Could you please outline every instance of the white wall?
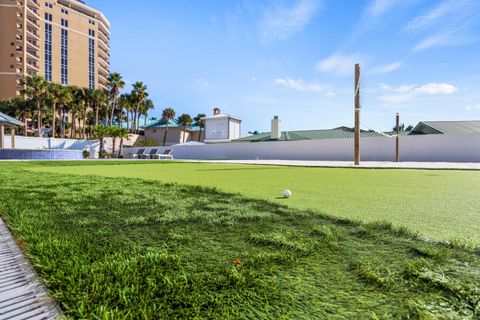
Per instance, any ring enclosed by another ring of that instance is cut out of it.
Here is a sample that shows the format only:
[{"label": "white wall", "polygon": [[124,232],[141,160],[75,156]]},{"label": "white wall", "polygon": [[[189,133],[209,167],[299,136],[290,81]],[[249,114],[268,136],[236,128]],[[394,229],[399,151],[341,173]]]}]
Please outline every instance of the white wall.
[{"label": "white wall", "polygon": [[205,139],[208,140],[228,140],[229,138],[229,127],[228,122],[229,122],[227,117],[222,117],[218,119],[206,119],[205,122]]},{"label": "white wall", "polygon": [[241,138],[240,137],[240,132],[241,130],[240,125],[240,121],[235,119],[230,119],[229,124],[229,140],[233,140]]},{"label": "white wall", "polygon": [[[65,139],[61,139],[43,138],[33,137],[15,136],[15,149],[57,149],[80,150],[84,150],[86,149],[90,151],[91,157],[98,155],[99,147],[99,140],[85,140]],[[11,148],[11,135],[5,135],[4,146],[6,149]]]},{"label": "white wall", "polygon": [[[172,151],[174,158],[181,159],[233,159],[244,160],[253,159],[280,160],[308,160],[353,161],[353,139],[330,139],[326,140],[314,140],[271,142],[239,143],[232,143],[212,144],[193,146],[174,146]],[[400,161],[459,162],[480,162],[480,134],[470,134],[440,135],[426,135],[400,136]],[[395,138],[380,137],[376,138],[361,138],[361,160],[366,161],[395,161]],[[124,152],[126,158],[132,153],[136,152],[139,148],[128,148]],[[173,148],[157,147],[162,150]]]}]

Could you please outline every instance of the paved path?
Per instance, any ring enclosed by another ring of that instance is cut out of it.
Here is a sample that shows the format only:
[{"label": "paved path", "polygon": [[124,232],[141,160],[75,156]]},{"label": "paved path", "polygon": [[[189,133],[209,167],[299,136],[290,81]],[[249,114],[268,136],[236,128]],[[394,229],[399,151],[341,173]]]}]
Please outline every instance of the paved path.
[{"label": "paved path", "polygon": [[0,320],[24,320],[22,319],[41,320],[56,319],[60,318],[60,313],[56,306],[48,296],[44,288],[37,278],[30,265],[26,260],[11,234],[0,217]]},{"label": "paved path", "polygon": [[[433,162],[383,162],[365,161],[361,163],[360,168],[372,168],[395,169],[426,169],[469,170],[480,170],[480,163],[455,163]],[[346,168],[351,168],[356,167],[353,162],[343,161],[314,161],[292,160],[183,160],[190,162],[222,163],[225,164],[246,164],[269,165],[292,166],[317,167]]]}]

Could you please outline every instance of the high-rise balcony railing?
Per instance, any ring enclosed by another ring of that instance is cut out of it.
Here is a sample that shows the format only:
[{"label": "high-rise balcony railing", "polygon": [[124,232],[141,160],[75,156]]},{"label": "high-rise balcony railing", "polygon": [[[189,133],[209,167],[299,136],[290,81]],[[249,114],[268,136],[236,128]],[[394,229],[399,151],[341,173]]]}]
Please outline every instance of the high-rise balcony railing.
[{"label": "high-rise balcony railing", "polygon": [[110,49],[109,45],[99,37],[99,45],[103,48],[108,52]]},{"label": "high-rise balcony railing", "polygon": [[26,13],[27,11],[27,17],[31,17],[30,18],[39,20],[41,19],[39,15],[33,10],[31,8],[27,7]]},{"label": "high-rise balcony railing", "polygon": [[29,18],[27,20],[27,25],[30,27],[38,30],[41,27],[36,23],[38,22],[33,20]]},{"label": "high-rise balcony railing", "polygon": [[28,4],[29,5],[33,6],[35,9],[40,10],[40,8],[41,8],[39,3],[35,0],[26,0]]},{"label": "high-rise balcony railing", "polygon": [[27,47],[31,49],[39,51],[40,49],[39,45],[35,42],[29,40],[25,41],[27,42]]},{"label": "high-rise balcony railing", "polygon": [[31,50],[27,50],[27,58],[30,59],[34,60],[35,61],[40,61],[40,59],[38,55],[37,56],[37,52]]},{"label": "high-rise balcony railing", "polygon": [[35,41],[40,41],[40,38],[35,30],[31,29],[27,29],[27,38]]}]

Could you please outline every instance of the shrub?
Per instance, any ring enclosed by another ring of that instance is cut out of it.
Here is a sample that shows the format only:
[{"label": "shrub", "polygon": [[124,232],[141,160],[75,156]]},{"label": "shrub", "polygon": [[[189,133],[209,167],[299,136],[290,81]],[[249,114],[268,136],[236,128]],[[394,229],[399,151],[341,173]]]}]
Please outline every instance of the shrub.
[{"label": "shrub", "polygon": [[82,155],[84,159],[86,159],[90,158],[90,151],[85,149],[84,151],[83,149]]},{"label": "shrub", "polygon": [[100,150],[99,153],[99,158],[104,159],[109,158],[110,156],[110,154],[105,150]]}]

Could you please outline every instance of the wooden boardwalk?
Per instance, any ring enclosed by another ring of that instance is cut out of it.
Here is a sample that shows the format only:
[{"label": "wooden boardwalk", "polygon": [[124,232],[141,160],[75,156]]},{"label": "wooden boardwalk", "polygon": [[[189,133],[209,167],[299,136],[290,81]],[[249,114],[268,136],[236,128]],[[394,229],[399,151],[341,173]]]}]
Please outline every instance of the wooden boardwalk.
[{"label": "wooden boardwalk", "polygon": [[54,302],[48,296],[46,291],[22,253],[2,219],[0,217],[0,320],[20,320],[27,319],[38,320],[57,319],[61,318],[61,314]]}]

